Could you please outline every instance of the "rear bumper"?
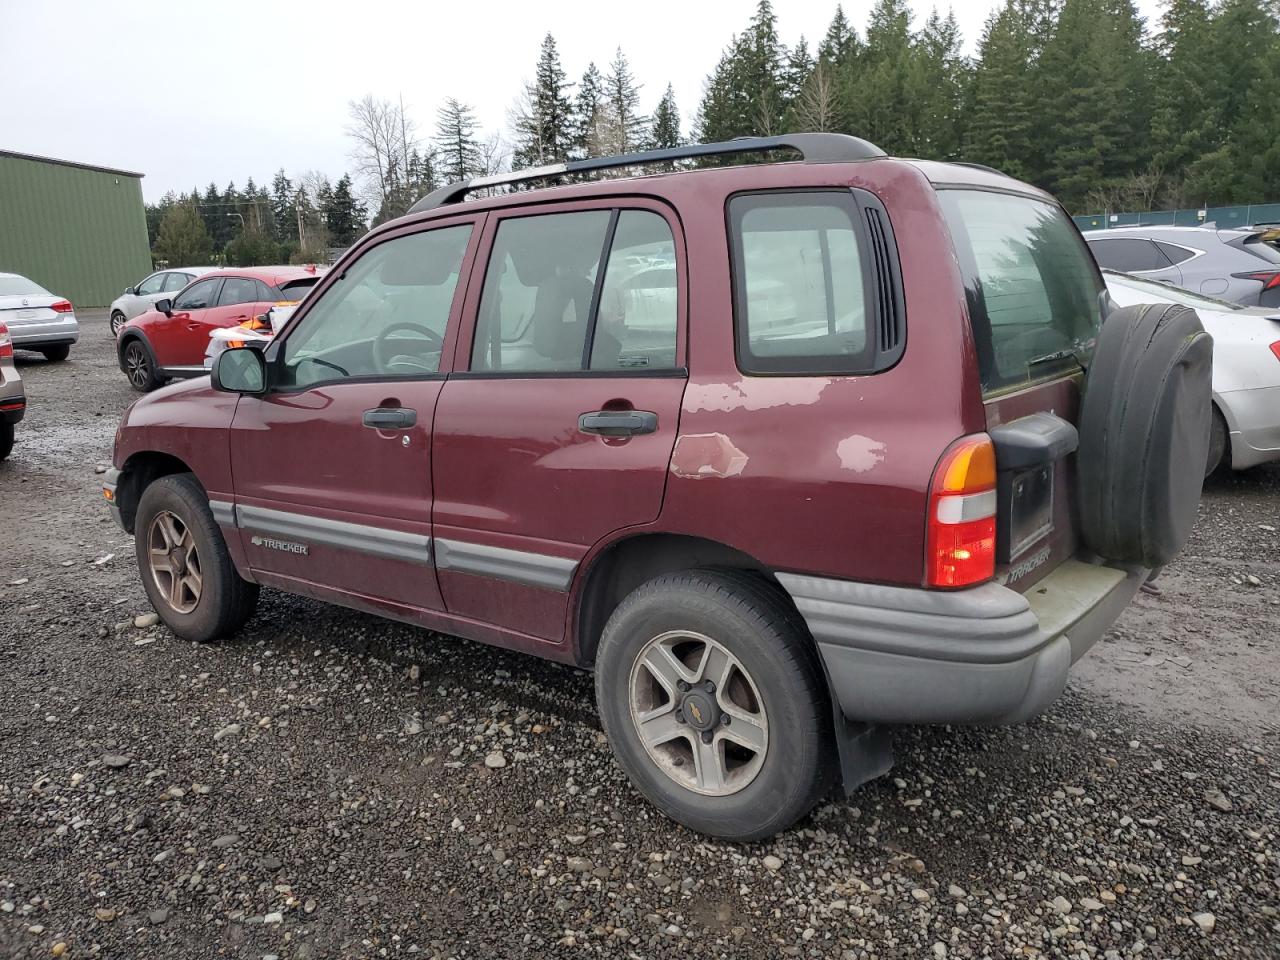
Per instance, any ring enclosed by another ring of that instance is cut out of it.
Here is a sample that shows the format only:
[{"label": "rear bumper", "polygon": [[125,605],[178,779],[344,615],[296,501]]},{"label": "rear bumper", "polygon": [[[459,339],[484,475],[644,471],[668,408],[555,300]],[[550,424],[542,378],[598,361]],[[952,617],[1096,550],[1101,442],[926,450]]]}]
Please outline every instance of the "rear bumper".
[{"label": "rear bumper", "polygon": [[0,423],[9,424],[15,424],[21,421],[25,415],[26,401],[24,394],[19,393],[7,396],[0,396]]},{"label": "rear bumper", "polygon": [[1230,423],[1230,459],[1233,469],[1244,469],[1266,461],[1280,459],[1280,385],[1224,392],[1216,398],[1226,410]]},{"label": "rear bumper", "polygon": [[1024,595],[994,582],[955,592],[883,586],[780,573],[777,578],[794,599],[818,645],[833,696],[849,720],[873,723],[1003,724],[1024,721],[1042,713],[1063,691],[1071,664],[1097,642],[1124,609],[1150,572],[1144,569],[1125,570],[1068,559]]},{"label": "rear bumper", "polygon": [[70,344],[78,341],[79,329],[77,320],[73,316],[69,318],[60,318],[48,321],[15,323],[8,327],[15,347],[25,349],[47,345]]}]

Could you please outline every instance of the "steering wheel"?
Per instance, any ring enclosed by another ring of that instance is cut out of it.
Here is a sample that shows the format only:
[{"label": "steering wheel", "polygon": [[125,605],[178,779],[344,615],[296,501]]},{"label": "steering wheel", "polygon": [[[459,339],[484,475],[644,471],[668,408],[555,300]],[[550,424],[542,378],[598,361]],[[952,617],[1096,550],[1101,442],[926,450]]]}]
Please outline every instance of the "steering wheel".
[{"label": "steering wheel", "polygon": [[408,322],[399,322],[390,325],[382,330],[372,343],[373,358],[378,368],[385,370],[398,366],[406,366],[429,373],[435,373],[439,367],[438,361],[432,365],[423,358],[401,353],[391,354],[388,342],[389,336],[396,331],[406,330],[419,334],[431,344],[432,351],[438,354],[443,352],[443,338],[433,330],[424,326]]}]

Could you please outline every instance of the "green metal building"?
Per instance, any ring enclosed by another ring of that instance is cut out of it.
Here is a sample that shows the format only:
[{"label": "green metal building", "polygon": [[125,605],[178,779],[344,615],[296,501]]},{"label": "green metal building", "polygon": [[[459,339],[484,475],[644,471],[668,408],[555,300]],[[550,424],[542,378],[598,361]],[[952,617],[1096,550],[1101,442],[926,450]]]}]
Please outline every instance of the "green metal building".
[{"label": "green metal building", "polygon": [[143,174],[0,150],[0,271],[23,274],[53,292],[68,298],[78,307],[105,306],[152,270],[141,184]]}]

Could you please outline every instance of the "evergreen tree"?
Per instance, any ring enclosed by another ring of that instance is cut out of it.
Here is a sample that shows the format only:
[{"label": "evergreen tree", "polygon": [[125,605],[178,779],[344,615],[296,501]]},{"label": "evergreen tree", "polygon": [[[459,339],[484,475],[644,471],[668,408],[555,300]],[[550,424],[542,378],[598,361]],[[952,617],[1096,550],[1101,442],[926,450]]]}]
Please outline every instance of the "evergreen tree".
[{"label": "evergreen tree", "polygon": [[320,211],[328,231],[330,242],[336,246],[349,247],[365,231],[365,210],[363,205],[354,195],[352,181],[350,175],[345,173],[330,190],[320,207]]},{"label": "evergreen tree", "polygon": [[194,203],[176,203],[168,209],[160,223],[153,253],[154,260],[167,262],[171,266],[187,266],[204,265],[211,261],[213,251],[210,236],[200,213]]},{"label": "evergreen tree", "polygon": [[476,138],[478,126],[471,107],[450,96],[438,111],[436,141],[438,146],[441,170],[445,179],[451,182],[465,181],[478,174],[481,168],[481,157],[480,146]]},{"label": "evergreen tree", "polygon": [[744,33],[732,41],[708,79],[699,112],[698,135],[703,140],[726,140],[741,136],[777,134],[781,132],[787,107],[784,72],[785,50],[777,37],[776,18],[769,0],[760,0],[756,13]]},{"label": "evergreen tree", "polygon": [[602,155],[607,119],[605,102],[604,79],[593,61],[585,70],[574,101],[572,131],[573,158],[577,159]]},{"label": "evergreen tree", "polygon": [[958,23],[952,11],[944,18],[934,8],[918,38],[917,46],[923,69],[923,112],[917,142],[919,155],[927,158],[949,160],[959,159],[963,134],[964,109],[971,67],[961,53],[961,35]]},{"label": "evergreen tree", "polygon": [[648,119],[639,113],[640,90],[642,85],[636,83],[625,54],[619,46],[604,80],[604,102],[607,113],[607,121],[611,142],[608,147],[609,153],[624,154],[640,149],[645,142],[647,135]]},{"label": "evergreen tree", "polygon": [[835,13],[827,32],[818,49],[818,60],[829,65],[839,66],[857,59],[861,52],[861,43],[855,30],[847,19],[841,5],[837,5]]},{"label": "evergreen tree", "polygon": [[964,156],[968,160],[989,165],[1016,178],[1035,182],[1043,168],[1042,145],[1038,140],[1037,122],[1039,89],[1034,81],[1036,54],[1032,24],[1025,5],[1016,0],[1005,0],[1005,4],[989,17],[979,44],[977,62],[970,85],[964,142]]},{"label": "evergreen tree", "polygon": [[[814,68],[815,63],[809,52],[806,39],[802,35],[797,44],[787,57],[782,77],[783,81],[782,88],[783,99],[788,108],[792,108],[800,96],[808,79]],[[787,125],[794,129],[794,124]]]},{"label": "evergreen tree", "polygon": [[922,60],[911,35],[911,16],[906,0],[878,0],[870,14],[865,48],[861,57],[842,66],[837,83],[840,122],[845,129],[870,140],[892,154],[920,155],[927,81]]},{"label": "evergreen tree", "polygon": [[680,118],[672,85],[668,84],[667,88],[654,113],[650,137],[650,147],[654,149],[666,149],[681,146]]},{"label": "evergreen tree", "polygon": [[293,218],[293,208],[294,188],[291,180],[287,177],[283,168],[276,172],[271,185],[271,207],[274,226],[274,239],[278,242],[286,241],[291,235],[290,225]]},{"label": "evergreen tree", "polygon": [[513,169],[566,161],[573,146],[573,107],[568,94],[571,86],[561,65],[554,37],[548,32],[543,41],[534,79],[526,88],[523,99],[514,121],[516,143],[512,158]]}]

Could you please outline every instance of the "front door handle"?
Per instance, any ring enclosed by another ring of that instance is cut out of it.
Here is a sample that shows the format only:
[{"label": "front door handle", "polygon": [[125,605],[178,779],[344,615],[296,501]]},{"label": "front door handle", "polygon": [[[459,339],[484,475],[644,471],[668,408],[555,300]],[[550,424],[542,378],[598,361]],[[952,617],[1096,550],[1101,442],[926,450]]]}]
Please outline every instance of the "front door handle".
[{"label": "front door handle", "polygon": [[639,410],[603,410],[580,415],[579,430],[584,433],[607,437],[625,437],[654,433],[658,425],[658,418],[655,412]]},{"label": "front door handle", "polygon": [[416,411],[408,408],[399,408],[381,407],[364,411],[362,421],[364,426],[381,430],[398,430],[412,428],[416,423]]}]

